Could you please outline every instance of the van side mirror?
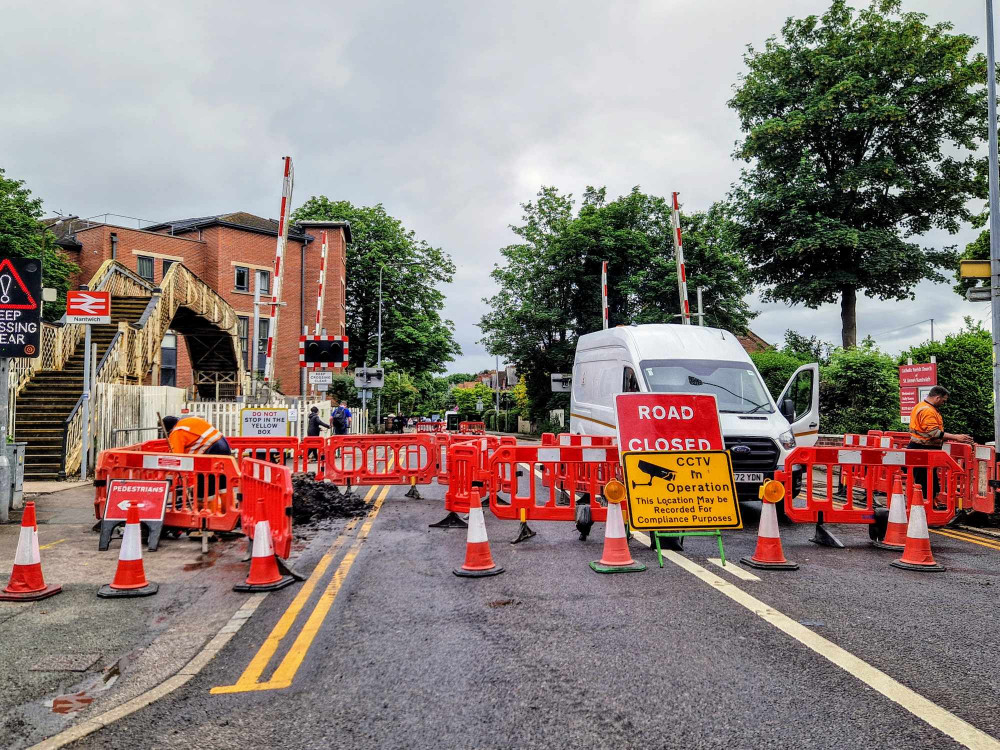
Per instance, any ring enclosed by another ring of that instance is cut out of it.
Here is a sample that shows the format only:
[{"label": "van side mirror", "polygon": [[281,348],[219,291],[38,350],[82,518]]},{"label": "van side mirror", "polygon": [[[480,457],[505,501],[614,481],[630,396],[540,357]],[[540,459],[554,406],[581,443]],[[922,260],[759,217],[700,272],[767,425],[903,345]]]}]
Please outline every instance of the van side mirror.
[{"label": "van side mirror", "polygon": [[795,408],[793,399],[784,399],[780,405],[779,410],[784,417],[791,423],[794,419]]}]

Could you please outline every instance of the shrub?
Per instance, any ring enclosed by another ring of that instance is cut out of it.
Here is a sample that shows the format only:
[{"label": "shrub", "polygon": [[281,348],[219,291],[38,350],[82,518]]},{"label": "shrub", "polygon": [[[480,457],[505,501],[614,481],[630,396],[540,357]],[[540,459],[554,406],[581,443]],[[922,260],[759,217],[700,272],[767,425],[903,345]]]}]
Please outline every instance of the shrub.
[{"label": "shrub", "polygon": [[899,429],[898,371],[894,360],[881,352],[868,341],[856,348],[846,349],[838,348],[832,352],[829,364],[820,370],[820,430],[825,433],[864,433],[871,429]]},{"label": "shrub", "polygon": [[781,351],[765,350],[749,354],[752,360],[759,371],[765,383],[773,398],[777,399],[789,379],[797,368],[811,360],[801,355],[795,355]]}]

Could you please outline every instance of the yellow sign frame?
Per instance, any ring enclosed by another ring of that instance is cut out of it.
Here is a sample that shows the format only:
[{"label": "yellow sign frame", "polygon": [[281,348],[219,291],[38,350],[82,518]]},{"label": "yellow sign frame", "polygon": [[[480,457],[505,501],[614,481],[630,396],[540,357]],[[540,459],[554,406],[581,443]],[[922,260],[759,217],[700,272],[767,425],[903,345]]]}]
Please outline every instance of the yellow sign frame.
[{"label": "yellow sign frame", "polygon": [[984,260],[960,260],[960,278],[989,278],[992,276],[991,269],[991,261],[988,259]]},{"label": "yellow sign frame", "polygon": [[[729,451],[629,451],[621,454],[622,463],[631,528],[644,531],[699,531],[743,528]],[[649,506],[677,509],[669,511],[679,523],[667,523],[666,511],[651,521]],[[649,478],[649,482],[646,486],[636,480]],[[655,469],[653,473],[647,472],[643,465]],[[699,514],[703,514],[704,522],[698,522]],[[720,515],[727,515],[728,519],[720,520]]]}]

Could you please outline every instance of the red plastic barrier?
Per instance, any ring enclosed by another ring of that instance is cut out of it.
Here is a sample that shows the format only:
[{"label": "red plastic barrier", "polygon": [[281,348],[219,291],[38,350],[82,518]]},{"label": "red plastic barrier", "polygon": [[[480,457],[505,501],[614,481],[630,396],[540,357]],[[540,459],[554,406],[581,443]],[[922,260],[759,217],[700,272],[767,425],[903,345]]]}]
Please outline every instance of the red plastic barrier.
[{"label": "red plastic barrier", "polygon": [[[479,440],[484,440],[488,441],[489,446],[494,448],[500,444],[500,438],[492,436],[465,435],[443,432],[434,435],[436,450],[437,471],[436,478],[439,485],[448,485],[450,481],[449,452],[452,446],[462,443]],[[516,442],[512,437],[506,439]]]},{"label": "red plastic barrier", "polygon": [[[576,521],[577,494],[584,493],[591,498],[591,516],[594,521],[606,521],[606,508],[601,503],[604,484],[599,467],[619,464],[617,447],[549,446],[503,445],[496,450],[488,463],[483,479],[489,491],[491,511],[499,518],[517,520]],[[565,491],[553,485],[546,486],[539,494],[535,471],[542,465],[561,465],[566,487],[576,489]],[[521,468],[524,481],[512,481],[509,503],[501,503],[498,496],[504,476],[517,477]]]},{"label": "red plastic barrier", "polygon": [[288,457],[294,457],[299,448],[299,440],[295,437],[227,437],[225,437],[236,458],[253,458],[279,464],[284,465]]},{"label": "red plastic barrier", "polygon": [[480,421],[464,421],[459,423],[459,434],[467,434],[480,435],[485,434],[486,429],[485,427],[485,423]]},{"label": "red plastic barrier", "polygon": [[95,473],[96,483],[95,516],[102,519],[107,495],[107,482],[112,479],[134,479],[167,480],[171,482],[164,522],[165,527],[233,531],[239,519],[240,497],[240,475],[236,461],[232,457],[205,455],[180,455],[167,453],[119,450],[103,450],[98,457]]},{"label": "red plastic barrier", "polygon": [[[541,437],[542,446],[593,447],[617,447],[617,440],[616,436],[591,436],[565,433],[557,435],[545,432]],[[616,460],[602,465],[596,464],[589,468],[585,475],[575,477],[577,492],[588,492],[587,487],[592,477],[602,485],[620,474],[618,462]],[[539,470],[543,473],[542,481],[544,486],[556,488],[567,492],[570,486],[566,467],[560,464],[542,464]]]},{"label": "red plastic barrier", "polygon": [[326,454],[326,438],[315,436],[317,437],[307,437],[300,440],[295,454],[293,467],[295,472],[303,472],[308,471],[309,459],[311,453],[315,451],[317,461],[316,480],[325,480]]},{"label": "red plastic barrier", "polygon": [[[944,451],[935,451],[864,447],[854,449],[831,447],[800,447],[793,450],[785,460],[784,470],[775,473],[775,479],[786,485],[785,513],[792,520],[799,523],[815,522],[822,511],[826,523],[874,524],[875,480],[881,470],[887,470],[890,482],[905,471],[909,475],[915,467],[937,472],[940,492],[936,501],[945,503],[943,508],[935,508],[936,502],[927,505],[927,522],[933,526],[943,525],[954,517],[964,477],[963,469]],[[792,498],[792,475],[796,466],[804,469],[802,490],[798,497]],[[847,491],[843,505],[835,495],[834,476],[838,474]],[[854,491],[859,481],[865,493],[864,505],[855,504]],[[816,487],[816,467],[825,471],[825,480],[820,487]]]},{"label": "red plastic barrier", "polygon": [[326,443],[326,477],[336,484],[368,485],[385,484],[430,484],[437,472],[437,446],[433,435],[406,434],[402,435],[344,435],[328,437]]},{"label": "red plastic barrier", "polygon": [[254,459],[243,459],[240,463],[242,502],[241,515],[242,529],[247,536],[253,539],[256,523],[259,519],[255,517],[258,501],[263,499],[266,516],[270,527],[274,550],[279,557],[288,558],[291,552],[292,534],[292,494],[291,471],[286,467]]},{"label": "red plastic barrier", "polygon": [[416,432],[422,434],[444,432],[446,431],[446,422],[439,421],[437,422],[418,422],[416,425]]}]

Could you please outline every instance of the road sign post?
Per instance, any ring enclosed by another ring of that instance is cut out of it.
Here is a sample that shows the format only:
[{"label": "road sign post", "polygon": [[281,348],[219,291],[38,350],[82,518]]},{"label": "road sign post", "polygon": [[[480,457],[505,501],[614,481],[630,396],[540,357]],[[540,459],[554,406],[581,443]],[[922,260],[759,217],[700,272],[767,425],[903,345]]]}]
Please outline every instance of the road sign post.
[{"label": "road sign post", "polygon": [[9,375],[11,358],[31,358],[38,355],[40,347],[40,321],[42,292],[41,265],[38,260],[29,258],[3,258],[0,262],[0,392],[0,472],[0,523],[8,523],[11,498],[11,469],[6,450],[9,412]]},{"label": "road sign post", "polygon": [[82,414],[81,480],[86,481],[88,469],[90,434],[90,399],[92,384],[91,324],[107,325],[111,324],[111,293],[107,291],[89,291],[86,286],[82,286],[80,291],[67,291],[66,323],[85,324],[84,378],[81,409]]}]

